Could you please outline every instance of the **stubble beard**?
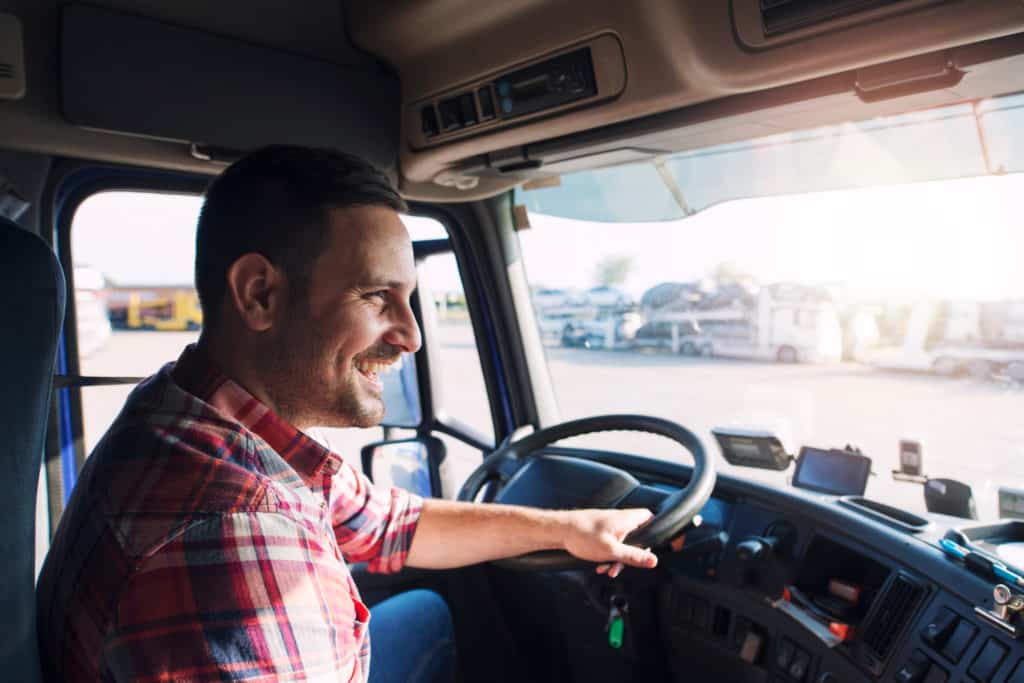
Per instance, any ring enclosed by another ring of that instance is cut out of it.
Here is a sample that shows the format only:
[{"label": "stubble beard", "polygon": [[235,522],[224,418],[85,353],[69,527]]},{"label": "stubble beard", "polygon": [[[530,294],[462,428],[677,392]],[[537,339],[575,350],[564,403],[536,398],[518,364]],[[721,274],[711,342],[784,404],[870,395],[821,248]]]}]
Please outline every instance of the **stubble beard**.
[{"label": "stubble beard", "polygon": [[311,317],[298,312],[291,317],[280,336],[274,340],[266,361],[267,383],[279,415],[291,424],[301,429],[317,426],[324,427],[351,427],[366,428],[378,425],[384,417],[384,404],[381,396],[371,395],[363,388],[353,361],[347,364],[330,349],[323,346],[324,337]]}]

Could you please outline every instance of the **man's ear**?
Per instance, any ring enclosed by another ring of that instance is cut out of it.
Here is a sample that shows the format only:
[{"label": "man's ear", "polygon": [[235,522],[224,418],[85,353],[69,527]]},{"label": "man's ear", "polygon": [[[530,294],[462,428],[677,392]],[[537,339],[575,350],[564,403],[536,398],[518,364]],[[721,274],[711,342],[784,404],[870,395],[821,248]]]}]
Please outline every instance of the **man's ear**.
[{"label": "man's ear", "polygon": [[283,273],[261,254],[250,252],[239,257],[227,270],[228,302],[245,326],[253,331],[260,332],[265,331],[271,327],[283,303],[284,287],[285,283]]}]

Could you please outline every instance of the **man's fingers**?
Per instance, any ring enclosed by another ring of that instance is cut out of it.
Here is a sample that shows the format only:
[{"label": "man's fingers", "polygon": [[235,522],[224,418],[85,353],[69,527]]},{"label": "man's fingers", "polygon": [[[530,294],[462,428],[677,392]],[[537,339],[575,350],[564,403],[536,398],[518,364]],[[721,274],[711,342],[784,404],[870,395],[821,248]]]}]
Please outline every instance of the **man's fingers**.
[{"label": "man's fingers", "polygon": [[624,567],[623,562],[617,562],[612,565],[610,571],[609,569],[608,576],[611,578],[616,578],[620,574]]},{"label": "man's fingers", "polygon": [[630,508],[621,511],[625,519],[625,523],[629,526],[629,530],[635,529],[650,519],[654,515],[651,511],[645,508]]},{"label": "man's fingers", "polygon": [[654,568],[657,564],[657,558],[655,554],[646,549],[620,544],[615,551],[615,555],[619,562],[627,565],[644,568]]},{"label": "man's fingers", "polygon": [[611,565],[606,563],[600,564],[596,567],[596,573],[603,574],[608,571]]}]

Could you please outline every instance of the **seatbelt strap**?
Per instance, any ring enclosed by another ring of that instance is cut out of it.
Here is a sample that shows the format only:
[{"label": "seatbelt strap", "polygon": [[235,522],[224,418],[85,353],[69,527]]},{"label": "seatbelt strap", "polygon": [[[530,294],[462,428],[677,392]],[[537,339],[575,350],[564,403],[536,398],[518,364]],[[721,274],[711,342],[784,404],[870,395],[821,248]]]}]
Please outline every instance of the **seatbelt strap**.
[{"label": "seatbelt strap", "polygon": [[121,385],[132,385],[140,383],[145,377],[90,376],[61,374],[54,374],[54,387],[58,389],[64,388],[79,387]]}]

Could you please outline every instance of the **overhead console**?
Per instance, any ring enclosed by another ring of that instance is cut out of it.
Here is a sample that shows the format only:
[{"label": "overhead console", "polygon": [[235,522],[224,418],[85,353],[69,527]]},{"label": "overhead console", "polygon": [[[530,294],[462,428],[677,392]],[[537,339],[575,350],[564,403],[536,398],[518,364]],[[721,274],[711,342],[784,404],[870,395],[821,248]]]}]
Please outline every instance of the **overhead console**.
[{"label": "overhead console", "polygon": [[412,146],[418,148],[486,132],[610,99],[622,93],[626,84],[626,69],[621,45],[615,35],[605,34],[569,48],[520,65],[410,105],[406,113],[406,124]]},{"label": "overhead console", "polygon": [[[995,78],[1013,90],[1020,68],[1006,64],[1005,54],[973,54],[966,47],[1024,32],[1024,3],[1016,0],[651,0],[624,2],[505,0],[500,3],[466,3],[459,0],[439,0],[429,3],[382,0],[348,5],[352,42],[393,65],[402,82],[401,190],[412,199],[462,201],[489,196],[530,178],[535,168],[603,153],[615,153],[612,162],[750,139],[761,135],[867,118],[990,95]],[[974,73],[976,63],[996,61],[985,73]],[[859,97],[858,85],[873,97]],[[924,63],[903,61],[924,56]],[[610,161],[599,156],[593,165]]]}]

